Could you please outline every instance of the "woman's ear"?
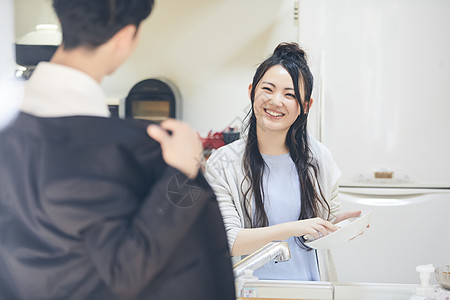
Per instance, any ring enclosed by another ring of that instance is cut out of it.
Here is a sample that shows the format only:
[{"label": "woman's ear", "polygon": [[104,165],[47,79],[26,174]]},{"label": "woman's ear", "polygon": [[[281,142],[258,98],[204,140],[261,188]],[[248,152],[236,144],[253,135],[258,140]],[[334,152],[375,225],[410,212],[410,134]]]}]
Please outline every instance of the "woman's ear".
[{"label": "woman's ear", "polygon": [[251,102],[251,96],[252,84],[249,84],[248,91],[248,95]]},{"label": "woman's ear", "polygon": [[312,105],[313,103],[313,98],[309,98],[311,99],[307,102],[307,106],[306,113],[309,113]]}]

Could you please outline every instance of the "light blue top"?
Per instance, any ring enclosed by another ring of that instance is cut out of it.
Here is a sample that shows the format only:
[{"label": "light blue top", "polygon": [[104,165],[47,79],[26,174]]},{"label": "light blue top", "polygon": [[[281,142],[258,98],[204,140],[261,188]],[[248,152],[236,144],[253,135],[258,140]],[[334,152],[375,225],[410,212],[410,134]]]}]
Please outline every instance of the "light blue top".
[{"label": "light blue top", "polygon": [[[262,155],[267,166],[263,174],[264,204],[269,223],[269,226],[292,221],[298,220],[300,213],[300,202],[301,196],[300,191],[299,180],[295,165],[291,158],[289,153],[281,155]],[[319,272],[315,250],[306,251],[297,244],[294,237],[285,240],[288,242],[291,254],[290,261],[277,263],[271,261],[255,271],[254,275],[261,279],[297,280],[308,281],[316,281],[320,280]]]}]

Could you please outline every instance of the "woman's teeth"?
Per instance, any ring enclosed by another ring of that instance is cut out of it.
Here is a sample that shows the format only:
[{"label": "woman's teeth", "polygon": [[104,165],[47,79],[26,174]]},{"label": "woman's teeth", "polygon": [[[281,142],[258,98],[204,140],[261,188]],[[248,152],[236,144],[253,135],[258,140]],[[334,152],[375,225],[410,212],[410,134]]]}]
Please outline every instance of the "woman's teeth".
[{"label": "woman's teeth", "polygon": [[279,117],[285,115],[282,113],[280,113],[266,109],[264,109],[266,113],[267,113],[272,116],[277,117]]}]

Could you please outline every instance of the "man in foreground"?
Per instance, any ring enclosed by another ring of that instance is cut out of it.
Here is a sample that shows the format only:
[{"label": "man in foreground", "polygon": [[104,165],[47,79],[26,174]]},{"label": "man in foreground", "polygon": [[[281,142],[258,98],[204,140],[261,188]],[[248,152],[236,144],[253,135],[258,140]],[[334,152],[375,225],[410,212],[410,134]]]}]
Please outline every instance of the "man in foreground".
[{"label": "man in foreground", "polygon": [[115,71],[131,54],[138,43],[140,23],[151,13],[153,0],[54,0],[53,4],[63,30],[63,42],[50,62],[39,64],[26,86],[22,111],[14,122],[0,134],[0,299],[234,299],[233,275],[223,223],[213,192],[199,171],[201,144],[195,132],[185,124],[171,119],[158,127],[149,127],[148,132],[154,139],[146,135],[147,123],[109,118],[105,97],[99,85],[103,77]]}]

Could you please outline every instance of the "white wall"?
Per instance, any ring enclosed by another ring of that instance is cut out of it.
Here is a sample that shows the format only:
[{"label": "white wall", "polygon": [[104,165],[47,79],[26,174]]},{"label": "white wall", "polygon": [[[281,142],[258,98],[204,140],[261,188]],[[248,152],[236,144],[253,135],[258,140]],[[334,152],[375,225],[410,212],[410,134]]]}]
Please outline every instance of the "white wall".
[{"label": "white wall", "polygon": [[[224,129],[227,125],[246,116],[244,111],[248,104],[247,88],[258,64],[268,56],[280,41],[297,41],[297,28],[293,22],[293,10],[295,0],[202,0],[157,0],[152,16],[143,23],[141,43],[131,58],[112,76],[105,78],[102,85],[109,98],[124,98],[132,86],[143,79],[154,77],[166,77],[178,85],[183,99],[182,107],[183,119],[204,135],[211,129],[216,131]],[[32,30],[37,23],[56,22],[52,13],[50,0],[15,0],[17,11],[16,39]]]}]

